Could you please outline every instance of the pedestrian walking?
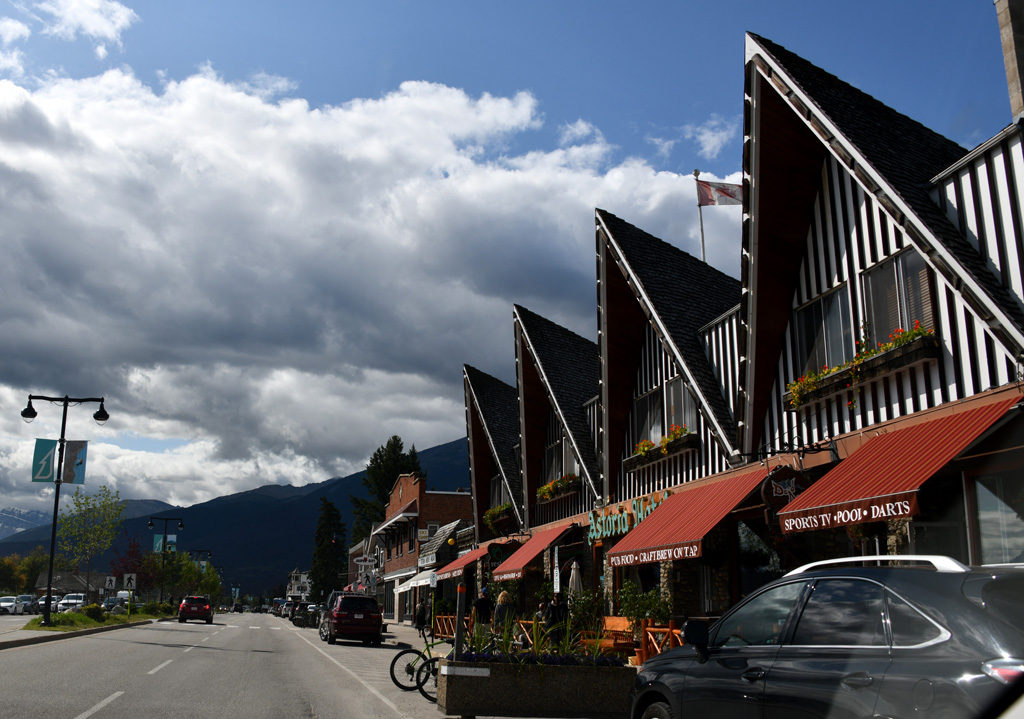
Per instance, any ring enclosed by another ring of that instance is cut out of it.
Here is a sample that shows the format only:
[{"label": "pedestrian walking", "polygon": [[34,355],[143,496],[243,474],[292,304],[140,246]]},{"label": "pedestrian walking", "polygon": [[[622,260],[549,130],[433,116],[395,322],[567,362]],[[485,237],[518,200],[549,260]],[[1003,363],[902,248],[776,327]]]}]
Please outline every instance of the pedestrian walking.
[{"label": "pedestrian walking", "polygon": [[494,608],[494,604],[488,596],[488,590],[486,586],[480,590],[480,596],[473,602],[471,616],[473,627],[475,633],[486,632],[490,632],[492,615]]},{"label": "pedestrian walking", "polygon": [[555,593],[547,607],[545,614],[545,623],[549,633],[549,637],[552,643],[559,643],[565,634],[565,627],[568,616],[567,605],[562,602],[560,593]]},{"label": "pedestrian walking", "polygon": [[494,611],[493,632],[503,637],[513,624],[515,619],[513,602],[510,593],[506,591],[502,591],[499,595],[497,605]]}]

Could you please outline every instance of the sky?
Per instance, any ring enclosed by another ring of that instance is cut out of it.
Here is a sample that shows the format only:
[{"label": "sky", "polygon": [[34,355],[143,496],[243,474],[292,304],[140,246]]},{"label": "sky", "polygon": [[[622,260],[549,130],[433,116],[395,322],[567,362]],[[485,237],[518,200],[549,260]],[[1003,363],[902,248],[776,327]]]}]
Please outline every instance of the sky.
[{"label": "sky", "polygon": [[[305,484],[361,470],[372,452],[395,433],[421,450],[465,435],[461,366],[467,363],[514,384],[512,306],[515,302],[595,339],[594,208],[601,207],[693,254],[700,255],[693,169],[709,180],[741,180],[744,32],[769,38],[970,149],[995,134],[1012,120],[992,0],[698,3],[686,1],[361,2],[0,0],[0,505],[45,510],[52,505],[52,486],[29,482],[34,438],[59,436],[61,408],[40,402],[32,425],[18,417],[28,394],[106,398],[107,424],[93,423],[94,404],[69,409],[67,437],[89,441],[86,488],[108,485],[125,498],[154,498],[184,506],[266,484]],[[710,207],[703,211],[709,264],[739,275],[740,207]]]}]

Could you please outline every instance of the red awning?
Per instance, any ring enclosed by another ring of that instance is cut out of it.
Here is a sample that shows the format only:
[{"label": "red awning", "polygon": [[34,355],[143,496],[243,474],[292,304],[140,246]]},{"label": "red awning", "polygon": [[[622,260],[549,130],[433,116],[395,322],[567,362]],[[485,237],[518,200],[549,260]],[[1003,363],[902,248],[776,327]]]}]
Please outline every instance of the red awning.
[{"label": "red awning", "polygon": [[463,574],[466,566],[488,553],[488,546],[481,546],[459,557],[455,560],[437,571],[436,575],[438,581],[459,577]]},{"label": "red awning", "polygon": [[983,406],[971,408],[872,437],[850,456],[789,503],[778,513],[782,531],[789,533],[913,516],[918,513],[917,492],[920,486],[988,429],[1019,401],[1020,397],[1016,395]]},{"label": "red awning", "polygon": [[497,582],[522,578],[525,568],[538,554],[555,541],[563,534],[570,529],[572,525],[566,525],[542,531],[535,534],[506,560],[495,569],[492,574],[493,580]]},{"label": "red awning", "polygon": [[607,555],[610,563],[613,567],[661,561],[701,557],[703,537],[754,490],[758,487],[768,474],[767,467],[759,467],[755,470],[717,480],[692,482],[668,497],[652,512],[623,537]]}]

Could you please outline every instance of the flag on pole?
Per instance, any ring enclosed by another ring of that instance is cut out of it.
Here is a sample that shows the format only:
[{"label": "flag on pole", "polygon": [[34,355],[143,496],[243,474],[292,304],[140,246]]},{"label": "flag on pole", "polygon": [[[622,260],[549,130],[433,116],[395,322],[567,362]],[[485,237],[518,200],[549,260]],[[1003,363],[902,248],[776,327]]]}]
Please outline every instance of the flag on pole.
[{"label": "flag on pole", "polygon": [[742,185],[736,184],[702,181],[697,178],[696,183],[698,198],[698,206],[719,205],[742,205],[743,195]]}]

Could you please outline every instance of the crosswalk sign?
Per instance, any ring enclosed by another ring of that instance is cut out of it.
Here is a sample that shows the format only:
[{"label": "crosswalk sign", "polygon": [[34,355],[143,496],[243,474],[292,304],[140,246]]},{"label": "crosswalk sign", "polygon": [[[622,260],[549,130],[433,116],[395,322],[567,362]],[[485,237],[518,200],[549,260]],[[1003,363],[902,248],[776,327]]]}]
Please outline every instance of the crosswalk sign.
[{"label": "crosswalk sign", "polygon": [[116,576],[105,576],[105,583],[104,588],[107,590],[112,590],[116,588]]},{"label": "crosswalk sign", "polygon": [[124,588],[127,590],[132,591],[136,589],[136,573],[131,573],[129,574],[124,574]]}]

